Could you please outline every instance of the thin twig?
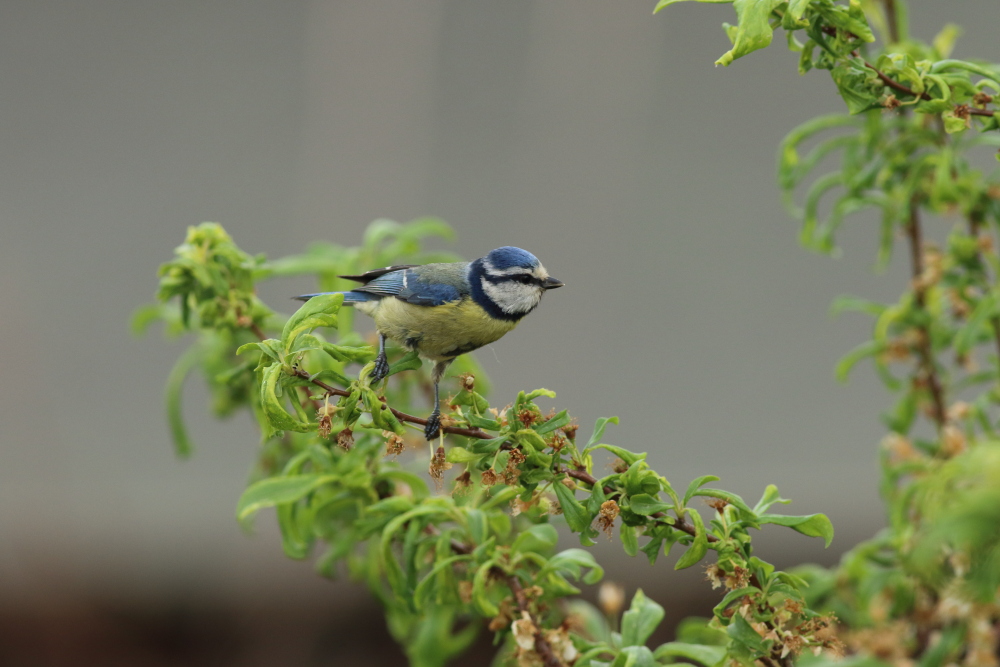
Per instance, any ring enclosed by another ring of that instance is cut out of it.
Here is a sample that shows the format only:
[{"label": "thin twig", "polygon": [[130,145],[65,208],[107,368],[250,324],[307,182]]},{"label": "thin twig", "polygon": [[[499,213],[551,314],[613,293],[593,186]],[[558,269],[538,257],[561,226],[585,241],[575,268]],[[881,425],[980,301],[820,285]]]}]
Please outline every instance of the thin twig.
[{"label": "thin twig", "polygon": [[[489,570],[493,576],[504,580],[513,595],[519,611],[527,614],[532,624],[536,629],[534,636],[535,640],[535,650],[542,659],[546,667],[564,667],[563,663],[555,654],[551,646],[542,633],[540,624],[536,616],[531,612],[529,602],[518,577],[514,574],[508,573],[496,565]],[[452,550],[459,554],[467,555],[473,552],[472,547],[452,538],[451,543]]]},{"label": "thin twig", "polygon": [[[519,610],[523,614],[527,614],[532,624],[535,628],[534,639],[534,648],[546,667],[564,667],[564,663],[556,656],[551,646],[542,633],[537,619],[531,614],[529,602],[518,578],[515,574],[507,573],[500,570],[509,588],[513,594]],[[500,568],[493,568],[494,572]]]},{"label": "thin twig", "polygon": [[[296,368],[293,375],[307,380],[326,391],[331,395],[340,396],[349,396],[350,392],[333,386],[319,380],[313,379],[308,372],[300,368]],[[493,436],[486,432],[479,429],[443,426],[440,429],[445,433],[478,439],[489,439]],[[416,416],[405,413],[389,406],[393,414],[401,421],[423,425],[427,425],[427,420]],[[386,402],[385,397],[379,397],[382,402]]]},{"label": "thin twig", "polygon": [[[947,419],[944,394],[938,375],[933,353],[930,328],[923,324],[920,328],[921,337],[917,347],[924,376],[931,395],[933,410],[933,417],[939,431],[944,427]],[[923,283],[923,242],[917,202],[911,199],[909,209],[909,218],[905,227],[910,247],[913,284],[916,304],[919,309],[926,310],[926,287]]]},{"label": "thin twig", "polygon": [[[565,469],[560,471],[568,476],[594,486],[600,482],[584,470],[577,470]],[[697,531],[693,525],[678,517],[674,520],[675,523],[669,525],[690,535],[695,536]],[[657,512],[650,515],[651,518],[660,519],[664,519],[668,517],[664,512]],[[717,537],[706,533],[707,541],[711,543],[719,541]],[[605,486],[603,488],[606,494],[611,494],[615,492],[611,487]]]}]

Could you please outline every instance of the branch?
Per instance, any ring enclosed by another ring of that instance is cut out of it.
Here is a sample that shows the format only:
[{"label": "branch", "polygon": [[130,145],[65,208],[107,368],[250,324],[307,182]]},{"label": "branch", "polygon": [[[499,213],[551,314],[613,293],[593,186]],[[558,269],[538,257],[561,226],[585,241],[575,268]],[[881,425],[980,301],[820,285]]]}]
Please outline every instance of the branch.
[{"label": "branch", "polygon": [[491,569],[495,573],[499,570],[513,594],[519,610],[524,614],[527,614],[536,630],[534,637],[535,641],[534,648],[541,658],[545,667],[564,667],[563,663],[555,654],[551,646],[542,633],[537,619],[531,614],[529,603],[517,575],[507,573],[495,567]]},{"label": "branch", "polygon": [[[563,663],[555,654],[551,646],[542,633],[540,624],[535,616],[531,613],[529,603],[519,580],[515,574],[508,573],[496,565],[489,570],[493,576],[504,580],[513,595],[519,611],[527,614],[536,630],[535,635],[535,650],[542,659],[545,667],[564,667]],[[459,554],[467,555],[473,553],[473,547],[452,538],[451,543],[452,550]]]},{"label": "branch", "polygon": [[[311,377],[309,373],[297,367],[293,375],[308,380],[313,384],[325,390],[331,395],[346,397],[350,395],[349,391],[343,390]],[[479,439],[489,439],[493,437],[488,433],[479,429],[443,426],[441,430],[446,433]],[[405,413],[389,406],[392,413],[401,421],[423,425],[428,424],[426,419]],[[383,395],[380,399],[384,404],[386,400]]]},{"label": "branch", "polygon": [[[928,326],[924,325],[919,328],[921,333],[918,349],[922,369],[931,395],[933,406],[933,417],[939,430],[944,427],[947,419],[943,389],[939,380],[933,354],[930,331]],[[916,305],[922,310],[926,310],[926,287],[921,279],[924,271],[923,262],[923,243],[917,203],[914,199],[910,204],[909,219],[905,227],[910,246],[912,273]]]},{"label": "branch", "polygon": [[[584,470],[570,470],[564,469],[560,471],[573,478],[589,484],[593,487],[598,484],[598,480]],[[696,530],[694,526],[684,521],[682,518],[678,517],[673,524],[669,524],[674,528],[678,529],[692,536],[696,536]],[[666,514],[662,512],[657,512],[648,516],[658,519],[663,519],[668,518]],[[716,542],[720,540],[716,536],[706,533],[707,542]],[[615,492],[613,488],[606,486],[602,488],[609,495]]]},{"label": "branch", "polygon": [[[866,61],[865,66],[874,71],[881,81],[887,86],[899,92],[928,101],[933,99],[927,92],[918,93],[906,86],[892,79],[882,72]],[[962,112],[971,115],[990,117],[994,117],[994,111],[986,109],[981,109],[962,104],[964,105],[955,105],[957,109],[961,108]]]}]

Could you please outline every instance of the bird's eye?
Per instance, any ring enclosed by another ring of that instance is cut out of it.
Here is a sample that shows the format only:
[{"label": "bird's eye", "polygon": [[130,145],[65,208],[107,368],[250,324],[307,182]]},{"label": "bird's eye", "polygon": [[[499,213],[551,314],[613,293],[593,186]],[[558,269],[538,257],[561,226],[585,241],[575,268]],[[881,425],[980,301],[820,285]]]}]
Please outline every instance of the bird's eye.
[{"label": "bird's eye", "polygon": [[514,277],[516,281],[522,284],[531,284],[534,280],[533,276],[526,274],[521,274]]}]

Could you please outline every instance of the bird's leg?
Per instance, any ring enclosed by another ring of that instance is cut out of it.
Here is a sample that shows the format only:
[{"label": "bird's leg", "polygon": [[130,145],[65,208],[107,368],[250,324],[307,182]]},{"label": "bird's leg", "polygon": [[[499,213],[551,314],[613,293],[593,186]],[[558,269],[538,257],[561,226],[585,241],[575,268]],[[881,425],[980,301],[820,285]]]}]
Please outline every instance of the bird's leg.
[{"label": "bird's leg", "polygon": [[379,341],[379,348],[374,367],[370,376],[370,384],[376,384],[385,378],[389,371],[389,365],[386,353],[386,336],[380,332],[378,333]]},{"label": "bird's leg", "polygon": [[424,431],[425,437],[429,442],[441,435],[439,388],[439,382],[445,370],[451,362],[450,360],[436,362],[432,375],[434,388],[434,407],[432,412],[429,416]]},{"label": "bird's leg", "polygon": [[440,435],[440,418],[439,395],[438,383],[434,382],[434,408],[427,421],[424,431],[425,436],[428,441],[432,441]]}]

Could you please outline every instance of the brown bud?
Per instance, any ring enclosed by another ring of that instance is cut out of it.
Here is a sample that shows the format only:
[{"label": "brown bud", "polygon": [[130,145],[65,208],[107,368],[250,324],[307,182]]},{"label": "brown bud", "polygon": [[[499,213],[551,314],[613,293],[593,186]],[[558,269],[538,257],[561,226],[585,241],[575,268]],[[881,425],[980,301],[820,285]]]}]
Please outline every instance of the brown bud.
[{"label": "brown bud", "polygon": [[452,463],[447,461],[445,451],[443,446],[439,446],[431,460],[429,467],[429,473],[438,485],[440,485],[444,472],[452,468]]},{"label": "brown bud", "polygon": [[497,484],[499,480],[499,475],[490,468],[482,473],[481,478],[481,484],[487,487],[491,487]]},{"label": "brown bud", "polygon": [[466,374],[459,375],[458,378],[461,387],[465,390],[470,392],[474,391],[475,387],[475,376],[470,373],[464,373]]},{"label": "brown bud", "polygon": [[405,448],[405,442],[402,437],[395,433],[390,431],[383,431],[383,434],[386,438],[386,456],[397,456],[403,452]]},{"label": "brown bud", "polygon": [[353,433],[351,429],[346,428],[337,433],[337,444],[346,451],[349,451],[352,447],[354,443]]},{"label": "brown bud", "polygon": [[326,414],[318,414],[318,435],[323,438],[328,438],[332,431],[332,418]]},{"label": "brown bud", "polygon": [[561,428],[562,431],[570,441],[575,441],[576,434],[580,426],[574,421]]},{"label": "brown bud", "polygon": [[993,101],[993,96],[986,93],[980,91],[973,96],[973,104],[979,107],[984,107]]},{"label": "brown bud", "polygon": [[598,527],[610,538],[612,533],[614,522],[620,513],[620,509],[615,500],[607,500],[602,505],[597,519]]}]

